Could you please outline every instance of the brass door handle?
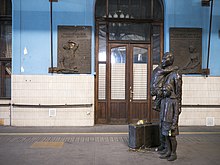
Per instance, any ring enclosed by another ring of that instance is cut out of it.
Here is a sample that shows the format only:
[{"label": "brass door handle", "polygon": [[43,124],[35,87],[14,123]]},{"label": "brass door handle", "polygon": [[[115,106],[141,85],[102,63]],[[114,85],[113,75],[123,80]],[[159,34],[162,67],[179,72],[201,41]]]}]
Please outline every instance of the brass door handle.
[{"label": "brass door handle", "polygon": [[130,102],[132,102],[134,92],[132,91],[132,87],[130,85]]},{"label": "brass door handle", "polygon": [[131,90],[130,91],[130,98],[134,98],[133,97],[134,92]]}]

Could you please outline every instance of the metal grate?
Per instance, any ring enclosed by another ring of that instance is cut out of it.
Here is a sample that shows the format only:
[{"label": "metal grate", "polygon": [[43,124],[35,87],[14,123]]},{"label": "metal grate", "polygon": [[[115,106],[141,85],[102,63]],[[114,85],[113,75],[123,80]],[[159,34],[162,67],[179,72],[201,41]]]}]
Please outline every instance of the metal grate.
[{"label": "metal grate", "polygon": [[206,117],[206,126],[214,126],[215,125],[214,118],[215,117]]},{"label": "metal grate", "polygon": [[56,109],[52,108],[54,109],[49,109],[49,117],[55,117],[56,115]]}]

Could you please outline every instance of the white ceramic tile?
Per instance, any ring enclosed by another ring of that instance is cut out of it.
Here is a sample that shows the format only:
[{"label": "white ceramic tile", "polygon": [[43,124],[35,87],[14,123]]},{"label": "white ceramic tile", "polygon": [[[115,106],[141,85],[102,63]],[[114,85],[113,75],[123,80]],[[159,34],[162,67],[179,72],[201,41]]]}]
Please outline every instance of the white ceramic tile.
[{"label": "white ceramic tile", "polygon": [[[94,125],[94,110],[90,108],[57,108],[57,116],[55,117],[49,117],[47,108],[41,109],[36,108],[30,109],[32,108],[27,108],[26,110],[18,108],[15,108],[13,112],[13,125],[22,126],[75,126],[79,125],[86,126],[90,126]],[[87,111],[91,111],[91,115],[87,115]]]}]

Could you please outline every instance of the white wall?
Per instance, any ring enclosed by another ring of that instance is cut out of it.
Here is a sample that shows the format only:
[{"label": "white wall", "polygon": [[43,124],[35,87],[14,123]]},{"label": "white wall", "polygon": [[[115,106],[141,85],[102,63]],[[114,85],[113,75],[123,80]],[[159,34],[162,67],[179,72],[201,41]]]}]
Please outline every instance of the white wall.
[{"label": "white wall", "polygon": [[[55,75],[51,76],[43,75],[12,75],[12,98],[11,103],[18,105],[35,105],[35,107],[13,106],[12,113],[12,125],[17,126],[90,126],[94,125],[94,77],[91,75],[76,75],[72,76],[64,75]],[[182,101],[183,107],[179,122],[179,126],[192,125],[207,125],[207,118],[211,117],[215,125],[220,125],[220,77],[183,76],[183,97]],[[80,104],[93,105],[86,107],[61,107],[56,107],[56,117],[49,117],[49,107],[38,107],[39,103],[41,105],[75,105]],[[10,106],[2,106],[0,109],[0,119],[5,126],[10,124]],[[0,104],[9,104],[11,100],[0,100]],[[204,108],[200,106],[204,104]],[[190,107],[191,104],[195,107]],[[201,105],[198,107],[195,105]]]},{"label": "white wall", "polygon": [[[76,75],[72,76],[68,75],[50,75],[52,76],[44,75],[12,75],[12,104],[14,104],[12,111],[12,125],[19,126],[86,126],[90,126],[94,125],[94,77],[91,75]],[[56,116],[52,117],[49,116],[49,109],[56,109]],[[51,105],[53,107],[44,107]],[[80,106],[73,107],[78,104]],[[64,105],[68,105],[65,108]],[[53,105],[58,105],[57,107]]]},{"label": "white wall", "polygon": [[183,79],[183,93],[182,98],[183,96],[182,103],[184,105],[204,105],[204,107],[190,107],[190,106],[182,108],[182,112],[180,116],[179,126],[180,125],[206,125],[206,118],[209,117],[214,117],[214,121],[215,125],[220,125],[220,77],[198,77],[184,76]]},{"label": "white wall", "polygon": [[5,99],[4,100],[0,100],[0,125],[10,125],[10,106],[11,100]]}]

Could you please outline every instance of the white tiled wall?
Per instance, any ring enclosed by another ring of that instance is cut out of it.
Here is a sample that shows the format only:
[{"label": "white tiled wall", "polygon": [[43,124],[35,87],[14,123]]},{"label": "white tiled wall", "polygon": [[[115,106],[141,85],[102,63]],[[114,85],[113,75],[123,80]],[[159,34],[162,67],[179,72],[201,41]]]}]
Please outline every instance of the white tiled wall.
[{"label": "white tiled wall", "polygon": [[220,105],[220,77],[183,77],[183,97],[182,104],[187,105]]},{"label": "white tiled wall", "polygon": [[3,125],[10,125],[10,108],[9,103],[10,105],[11,100],[0,100],[0,104],[3,106],[0,106],[0,123]]},{"label": "white tiled wall", "polygon": [[12,103],[17,104],[26,104],[35,105],[44,104],[48,105],[49,104],[53,105],[76,104],[94,104],[94,80],[93,76],[89,75],[79,75],[71,76],[59,75],[47,76],[45,75],[41,76],[37,75],[33,76],[30,75],[26,76],[16,75],[12,75]]},{"label": "white tiled wall", "polygon": [[90,126],[94,125],[94,77],[91,75],[48,75],[12,75],[12,104],[23,105],[69,105],[90,104],[93,106],[83,107],[76,107],[78,108],[71,107],[65,108],[59,107],[55,107],[57,112],[56,117],[49,117],[49,108],[35,107],[24,107],[14,106],[12,110],[12,125],[21,126],[72,126],[81,125]]},{"label": "white tiled wall", "polygon": [[[93,104],[89,107],[76,107],[78,108],[71,107],[65,108],[61,107],[56,108],[57,115],[53,117],[49,117],[49,108],[25,107],[18,107],[14,106],[12,110],[12,125],[21,126],[90,126],[94,125],[94,77],[90,75],[52,75],[54,76],[40,75],[12,75],[12,100],[0,100],[0,104],[8,104],[11,102],[14,104],[37,105],[58,105]],[[182,105],[220,105],[220,77],[199,77],[183,76],[183,92]],[[180,116],[179,125],[206,125],[206,121],[207,117],[214,118],[214,125],[220,125],[220,107],[183,107],[182,112]],[[0,108],[0,121],[4,120],[4,125],[9,125],[10,119],[10,106],[4,106]]]},{"label": "white tiled wall", "polygon": [[93,106],[89,108],[55,108],[56,110],[56,116],[50,117],[49,114],[49,108],[14,108],[12,115],[12,120],[13,118],[12,124],[16,126],[93,126],[94,124],[94,113]]},{"label": "white tiled wall", "polygon": [[179,125],[206,125],[206,118],[209,117],[214,117],[214,121],[215,125],[220,125],[220,107],[211,107],[211,105],[220,105],[220,77],[196,77],[184,76],[183,79],[183,87],[182,104],[185,105],[209,105],[210,107],[200,107],[191,108],[193,107],[187,108],[189,107],[182,108],[182,112],[180,116]]},{"label": "white tiled wall", "polygon": [[179,125],[187,126],[194,125],[206,125],[206,118],[209,117],[214,117],[214,124],[216,125],[220,125],[220,108],[183,108],[182,111],[181,115],[180,113]]}]

